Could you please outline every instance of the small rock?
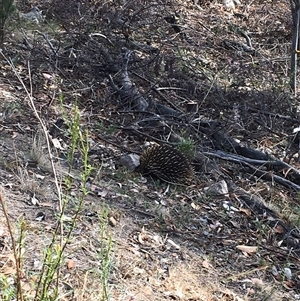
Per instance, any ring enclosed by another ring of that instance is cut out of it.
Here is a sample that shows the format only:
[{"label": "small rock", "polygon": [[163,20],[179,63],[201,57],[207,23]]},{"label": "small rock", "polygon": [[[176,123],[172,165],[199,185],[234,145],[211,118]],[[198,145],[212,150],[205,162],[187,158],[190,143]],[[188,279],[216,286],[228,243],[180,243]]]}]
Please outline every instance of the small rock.
[{"label": "small rock", "polygon": [[235,9],[235,5],[239,5],[242,3],[238,0],[223,0],[223,3],[226,8],[226,9],[230,10],[234,10]]},{"label": "small rock", "polygon": [[222,180],[222,181],[212,184],[211,186],[206,188],[206,194],[217,196],[223,196],[228,197],[228,188],[227,184],[225,180]]},{"label": "small rock", "polygon": [[37,24],[44,21],[45,20],[45,16],[43,16],[42,11],[41,11],[36,7],[34,7],[30,12],[26,13],[20,13],[20,18],[25,19],[29,21],[37,23]]},{"label": "small rock", "polygon": [[289,280],[293,279],[292,278],[292,273],[290,268],[284,268],[285,277]]},{"label": "small rock", "polygon": [[119,160],[118,159],[118,164],[126,167],[129,171],[132,171],[137,168],[140,164],[140,157],[136,154],[127,154],[129,155],[125,155],[121,156]]}]

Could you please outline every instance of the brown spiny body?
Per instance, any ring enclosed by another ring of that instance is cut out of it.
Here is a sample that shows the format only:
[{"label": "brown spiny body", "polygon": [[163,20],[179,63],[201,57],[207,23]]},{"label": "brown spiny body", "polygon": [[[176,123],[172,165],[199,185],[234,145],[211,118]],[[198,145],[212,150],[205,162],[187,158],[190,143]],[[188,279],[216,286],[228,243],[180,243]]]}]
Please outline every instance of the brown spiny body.
[{"label": "brown spiny body", "polygon": [[149,174],[154,175],[163,180],[167,182],[181,184],[190,184],[194,176],[194,171],[189,162],[187,158],[178,150],[169,146],[165,145],[155,145],[146,149],[142,154],[140,158],[140,168],[141,172],[145,175]]}]

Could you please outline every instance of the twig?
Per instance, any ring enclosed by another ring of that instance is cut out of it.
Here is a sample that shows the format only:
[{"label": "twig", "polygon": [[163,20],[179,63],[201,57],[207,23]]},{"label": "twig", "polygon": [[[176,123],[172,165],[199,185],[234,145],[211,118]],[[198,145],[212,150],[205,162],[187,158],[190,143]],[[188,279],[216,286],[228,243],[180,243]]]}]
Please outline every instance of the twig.
[{"label": "twig", "polygon": [[56,56],[57,54],[57,50],[55,50],[52,44],[49,40],[47,36],[43,33],[37,30],[35,31],[42,36],[44,38],[51,49],[54,55]]},{"label": "twig", "polygon": [[248,46],[253,50],[255,49],[253,47],[252,44],[250,37],[243,31],[241,30],[238,30],[241,35],[245,38]]}]

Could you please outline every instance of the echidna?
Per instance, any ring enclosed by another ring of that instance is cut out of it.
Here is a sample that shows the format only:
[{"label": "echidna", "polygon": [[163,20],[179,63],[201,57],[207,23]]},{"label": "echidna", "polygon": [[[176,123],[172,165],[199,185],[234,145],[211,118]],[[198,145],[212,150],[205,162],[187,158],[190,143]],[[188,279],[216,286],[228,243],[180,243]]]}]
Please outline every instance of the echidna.
[{"label": "echidna", "polygon": [[153,145],[155,146],[148,147],[142,154],[140,158],[140,169],[141,173],[145,175],[149,174],[154,175],[163,180],[167,182],[179,184],[189,184],[194,177],[194,171],[188,160],[178,149],[165,145]]}]

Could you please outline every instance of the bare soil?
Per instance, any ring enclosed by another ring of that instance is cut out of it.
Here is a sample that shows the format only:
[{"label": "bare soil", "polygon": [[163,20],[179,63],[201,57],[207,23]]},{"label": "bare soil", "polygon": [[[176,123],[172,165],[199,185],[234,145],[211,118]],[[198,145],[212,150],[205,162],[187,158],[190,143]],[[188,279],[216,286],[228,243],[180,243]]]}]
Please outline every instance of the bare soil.
[{"label": "bare soil", "polygon": [[[288,1],[245,1],[233,11],[227,11],[220,1],[204,1],[197,5],[190,1],[54,1],[19,1],[16,6],[25,14],[35,5],[44,12],[45,23],[11,20],[2,50],[0,84],[0,185],[15,236],[20,236],[20,223],[25,223],[25,238],[23,257],[24,290],[28,299],[34,296],[35,283],[45,249],[57,224],[58,194],[43,129],[20,79],[32,95],[37,114],[60,146],[51,144],[51,153],[62,191],[70,196],[66,211],[66,220],[72,218],[81,186],[82,152],[76,151],[71,164],[67,159],[71,144],[69,126],[73,119],[75,103],[79,108],[81,129],[89,133],[90,152],[89,163],[93,168],[89,183],[89,194],[78,217],[75,229],[66,251],[59,282],[61,300],[102,300],[103,287],[101,283],[101,251],[105,247],[100,218],[106,210],[108,226],[104,233],[113,239],[113,250],[108,279],[110,300],[300,300],[300,279],[299,244],[287,244],[288,237],[299,238],[300,212],[298,192],[257,175],[239,164],[209,156],[217,147],[210,136],[194,131],[194,120],[217,125],[214,132],[222,132],[243,146],[265,152],[297,169],[299,165],[298,139],[292,130],[299,126],[298,98],[290,91],[289,83],[292,18]],[[172,185],[127,170],[118,164],[121,155],[142,152],[146,142],[177,142],[176,137],[194,140],[194,153],[205,154],[204,166],[196,167],[196,182],[188,187]],[[129,63],[129,76],[142,96],[187,115],[185,125],[180,119],[165,117],[164,124],[141,124],[155,113],[138,112],[123,102],[108,81],[109,74],[119,85],[123,48],[132,50],[132,59]],[[206,190],[223,179],[262,201],[275,215],[267,211],[259,213],[244,207],[234,188],[224,195],[207,195]],[[0,273],[13,278],[16,272],[6,220],[0,209]],[[185,109],[189,103],[197,103],[197,112],[188,114]],[[53,126],[61,117],[66,121],[56,130]],[[285,233],[281,221],[295,232]],[[71,188],[67,189],[66,177],[73,179]],[[166,22],[168,16],[174,16],[177,23]],[[250,38],[252,50],[249,44],[243,33]]]}]

